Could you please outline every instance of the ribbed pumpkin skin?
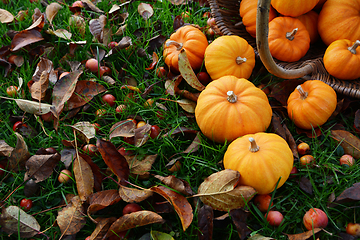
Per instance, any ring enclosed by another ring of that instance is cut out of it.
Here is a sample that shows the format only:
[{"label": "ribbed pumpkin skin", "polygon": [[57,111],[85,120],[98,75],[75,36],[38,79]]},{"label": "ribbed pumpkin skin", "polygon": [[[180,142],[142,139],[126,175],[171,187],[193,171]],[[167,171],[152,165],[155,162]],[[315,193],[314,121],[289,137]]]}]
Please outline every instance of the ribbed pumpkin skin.
[{"label": "ribbed pumpkin skin", "polygon": [[315,128],[324,124],[336,109],[337,101],[337,96],[335,91],[330,86],[323,82],[319,80],[309,80],[300,85],[303,90],[308,93],[307,99],[302,99],[300,93],[297,89],[293,92],[290,95],[287,102],[287,108],[288,114],[290,118],[299,128],[306,129],[310,129]]},{"label": "ribbed pumpkin skin", "polygon": [[[245,26],[247,31],[251,36],[255,38],[256,36],[256,25],[257,5],[258,1],[256,0],[242,0],[240,3],[240,7],[239,12],[242,19],[242,21]],[[273,7],[270,6],[269,15],[269,22],[274,18],[275,18],[277,14]]]},{"label": "ribbed pumpkin skin", "polygon": [[[216,142],[223,143],[227,140],[229,142],[245,134],[254,133],[265,131],[271,122],[272,114],[272,110],[266,95],[262,90],[258,88],[252,83],[244,78],[240,79],[233,76],[224,76],[208,84],[204,90],[200,93],[195,110],[195,115],[197,123],[202,133],[207,137]],[[232,90],[238,98],[238,102],[230,103],[227,99],[227,92]]]},{"label": "ribbed pumpkin skin", "polygon": [[[292,152],[287,143],[283,138],[276,134],[270,133],[258,133],[254,134],[249,134],[235,140],[229,145],[224,157],[223,162],[225,169],[230,169],[240,171],[240,178],[239,180],[241,185],[247,185],[253,187],[260,194],[267,194],[273,191],[280,177],[281,177],[278,188],[282,186],[288,178],[293,167],[293,163],[294,161]],[[259,147],[259,151],[255,152],[251,152],[249,149],[251,145],[249,141],[249,137],[254,138],[256,143]]]},{"label": "ribbed pumpkin skin", "polygon": [[[269,22],[269,33],[268,37],[269,45],[269,49],[273,57],[281,61],[292,62],[300,60],[307,52],[310,46],[310,38],[309,34],[304,25],[299,19],[288,17],[278,17]],[[289,40],[286,36],[287,33],[292,32],[296,27],[298,30],[295,35],[293,40]]]},{"label": "ribbed pumpkin skin", "polygon": [[[205,52],[205,66],[207,71],[212,79],[214,80],[227,75],[232,75],[239,78],[249,78],[255,65],[255,56],[254,49],[248,43],[245,39],[235,35],[230,36],[221,36],[217,38],[211,43],[210,43]],[[246,62],[238,64],[236,62],[237,57],[246,58]]]},{"label": "ribbed pumpkin skin", "polygon": [[327,0],[323,6],[320,12],[318,22],[318,30],[321,38],[326,45],[328,45],[336,40],[343,39],[348,39],[352,41],[360,40],[360,0]]},{"label": "ribbed pumpkin skin", "polygon": [[298,19],[303,23],[309,33],[311,43],[315,43],[319,38],[318,27],[318,13],[314,11],[311,11],[307,13],[299,16],[296,18]]},{"label": "ribbed pumpkin skin", "polygon": [[187,25],[180,28],[170,36],[170,38],[166,41],[164,45],[164,49],[163,53],[165,64],[169,66],[173,71],[177,72],[179,71],[178,64],[178,55],[181,49],[178,50],[176,46],[172,45],[168,46],[166,45],[168,41],[172,40],[177,42],[183,44],[182,48],[185,49],[188,58],[191,66],[194,69],[199,69],[203,63],[205,50],[208,46],[208,42],[206,37],[204,33],[197,28],[190,25]]},{"label": "ribbed pumpkin skin", "polygon": [[331,43],[326,50],[323,59],[326,70],[333,76],[340,79],[347,80],[352,80],[356,79],[360,77],[360,70],[359,72],[360,64],[360,47],[356,47],[356,54],[352,53],[347,49],[352,46],[353,46],[354,42],[346,39],[340,39],[342,40],[337,40]]},{"label": "ribbed pumpkin skin", "polygon": [[297,17],[310,11],[316,6],[319,1],[320,0],[271,0],[271,5],[281,14],[285,16]]}]

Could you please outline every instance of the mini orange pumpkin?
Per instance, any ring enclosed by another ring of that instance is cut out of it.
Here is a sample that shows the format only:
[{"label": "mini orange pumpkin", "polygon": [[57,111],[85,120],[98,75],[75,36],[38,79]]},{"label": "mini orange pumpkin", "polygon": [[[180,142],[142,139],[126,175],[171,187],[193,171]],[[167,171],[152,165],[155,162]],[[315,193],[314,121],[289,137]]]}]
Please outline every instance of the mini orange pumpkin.
[{"label": "mini orange pumpkin", "polygon": [[244,39],[235,35],[230,36],[221,36],[217,38],[211,43],[210,43],[205,52],[205,66],[207,71],[212,79],[214,80],[227,75],[232,75],[238,78],[249,78],[255,65],[255,55],[254,50],[250,44]]},{"label": "mini orange pumpkin", "polygon": [[308,80],[302,84],[297,87],[290,95],[287,102],[287,109],[289,117],[294,122],[297,127],[304,129],[310,129],[315,128],[324,124],[329,118],[336,109],[337,101],[337,96],[335,91],[330,86],[323,82],[319,80]]},{"label": "mini orange pumpkin", "polygon": [[324,4],[320,12],[318,22],[318,30],[321,38],[326,45],[328,45],[332,42],[336,40],[344,39],[348,39],[354,42],[360,38],[360,0],[327,0]]},{"label": "mini orange pumpkin", "polygon": [[254,134],[249,134],[235,140],[229,145],[224,155],[223,163],[225,169],[232,169],[240,172],[239,184],[253,187],[260,194],[267,194],[273,191],[278,182],[277,188],[282,186],[288,178],[293,167],[293,162],[294,160],[292,152],[286,141],[278,135],[273,133],[258,133]]},{"label": "mini orange pumpkin", "polygon": [[319,38],[318,27],[317,28],[318,22],[318,13],[314,11],[311,11],[307,13],[299,16],[296,18],[298,19],[303,23],[307,30],[309,34],[311,43],[315,43]]},{"label": "mini orange pumpkin", "polygon": [[331,43],[327,48],[323,57],[324,66],[329,73],[333,76],[340,79],[347,80],[352,80],[356,79],[360,77],[360,48],[358,48],[360,41],[358,40],[354,42],[346,39],[338,40]]},{"label": "mini orange pumpkin", "polygon": [[[242,22],[246,28],[246,30],[251,36],[255,38],[256,36],[256,25],[257,5],[258,0],[242,0],[240,3],[240,7],[239,9],[240,15],[242,19]],[[277,14],[273,7],[270,6],[269,17],[269,22],[276,17]]]},{"label": "mini orange pumpkin", "polygon": [[318,4],[319,0],[290,0],[292,1],[286,0],[271,0],[271,5],[281,14],[285,16],[297,17],[310,11]]},{"label": "mini orange pumpkin", "polygon": [[223,143],[226,141],[230,142],[237,138],[246,134],[265,131],[269,125],[272,117],[272,110],[267,97],[265,93],[249,81],[243,78],[238,78],[234,76],[225,76],[209,83],[204,90],[200,93],[195,110],[195,115],[196,121],[202,133],[207,137],[216,142]]},{"label": "mini orange pumpkin", "polygon": [[269,46],[269,50],[273,57],[281,61],[292,62],[300,60],[307,52],[310,46],[310,37],[308,32],[305,27],[300,20],[295,18],[289,17],[278,17],[269,22],[269,32],[268,36]]},{"label": "mini orange pumpkin", "polygon": [[174,33],[170,37],[165,43],[164,48],[163,54],[165,63],[169,66],[171,70],[175,72],[179,72],[178,63],[178,56],[181,50],[185,49],[188,58],[191,66],[195,70],[200,68],[203,62],[205,50],[208,46],[208,42],[206,37],[204,33],[197,28],[190,25],[187,25],[180,28]]}]

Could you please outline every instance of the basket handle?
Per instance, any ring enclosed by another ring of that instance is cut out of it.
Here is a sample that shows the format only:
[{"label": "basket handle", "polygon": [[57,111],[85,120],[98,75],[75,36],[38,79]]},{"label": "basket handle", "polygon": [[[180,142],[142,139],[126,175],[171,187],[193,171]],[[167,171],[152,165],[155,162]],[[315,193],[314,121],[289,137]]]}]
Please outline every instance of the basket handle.
[{"label": "basket handle", "polygon": [[301,78],[313,72],[314,70],[312,66],[308,64],[306,64],[300,68],[296,69],[285,69],[280,66],[276,64],[270,52],[269,47],[268,41],[269,19],[269,13],[271,0],[258,0],[257,14],[256,19],[256,43],[257,49],[259,53],[260,58],[266,69],[272,74],[278,77],[286,79],[290,79]]}]

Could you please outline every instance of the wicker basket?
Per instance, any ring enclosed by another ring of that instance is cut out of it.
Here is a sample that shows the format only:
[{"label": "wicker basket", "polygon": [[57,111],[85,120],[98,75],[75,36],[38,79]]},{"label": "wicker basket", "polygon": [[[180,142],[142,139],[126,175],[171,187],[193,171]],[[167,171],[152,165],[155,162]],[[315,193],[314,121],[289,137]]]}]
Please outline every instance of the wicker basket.
[{"label": "wicker basket", "polygon": [[[360,98],[360,79],[348,81],[340,80],[331,76],[324,67],[322,58],[327,46],[320,41],[316,44],[312,44],[307,54],[300,60],[296,62],[290,63],[278,61],[272,58],[268,49],[267,41],[261,41],[259,36],[267,38],[267,33],[261,34],[259,30],[257,33],[257,39],[253,38],[246,30],[244,25],[242,24],[239,9],[241,0],[208,0],[210,7],[212,16],[215,18],[215,21],[222,34],[227,35],[237,35],[247,40],[250,45],[254,48],[255,52],[269,72],[280,78],[288,79],[292,78],[313,79],[317,79],[322,81],[333,87],[334,90],[340,94],[356,98]],[[268,28],[268,13],[270,5],[270,0],[259,0],[258,7],[258,13],[262,12],[263,15],[258,14],[257,25],[263,24],[266,30]],[[264,53],[268,52],[268,56]]]}]

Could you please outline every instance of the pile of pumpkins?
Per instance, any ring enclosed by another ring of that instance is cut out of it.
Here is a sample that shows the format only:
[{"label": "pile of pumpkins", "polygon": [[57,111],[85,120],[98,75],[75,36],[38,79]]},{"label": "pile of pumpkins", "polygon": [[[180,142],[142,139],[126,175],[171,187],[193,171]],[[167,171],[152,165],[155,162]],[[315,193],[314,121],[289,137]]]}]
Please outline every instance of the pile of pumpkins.
[{"label": "pile of pumpkins", "polygon": [[[240,184],[254,187],[259,194],[271,193],[276,187],[281,187],[288,178],[293,167],[294,160],[292,151],[286,141],[280,135],[265,132],[270,124],[272,117],[272,109],[265,93],[248,80],[255,65],[255,57],[254,50],[245,39],[238,36],[219,36],[209,44],[206,37],[200,29],[187,25],[180,28],[165,42],[163,55],[165,62],[173,72],[179,72],[178,63],[178,55],[181,50],[185,49],[190,64],[194,70],[200,69],[203,63],[212,80],[199,95],[195,111],[195,116],[198,126],[204,135],[215,142],[222,143],[230,143],[224,156],[223,163],[225,168],[240,171]],[[308,80],[297,87],[288,99],[287,108],[289,117],[299,128],[310,129],[320,126],[326,122],[335,110],[337,103],[337,97],[335,92],[331,87],[319,80]],[[298,10],[308,4],[302,3],[300,8],[292,6],[294,1],[290,1],[292,11]],[[300,22],[299,29],[305,28],[298,18],[291,17],[291,21]],[[281,22],[290,17],[274,17],[273,21],[279,18]],[[242,0],[241,5],[245,2],[257,2],[257,0]],[[277,31],[285,31],[281,26]],[[309,39],[310,44],[309,32],[305,29]],[[267,169],[265,173],[259,169]],[[280,0],[275,2],[285,2]],[[279,4],[283,6],[287,4]]]},{"label": "pile of pumpkins", "polygon": [[[269,49],[273,57],[284,62],[294,62],[300,60],[308,52],[310,45],[322,40],[325,45],[328,46],[323,57],[324,65],[329,74],[339,79],[346,80],[352,80],[360,78],[360,49],[356,50],[360,43],[360,0],[309,0],[305,1],[301,0],[271,0],[271,4],[269,14]],[[239,12],[242,18],[242,22],[251,36],[256,37],[256,22],[257,0],[241,0]]]}]

